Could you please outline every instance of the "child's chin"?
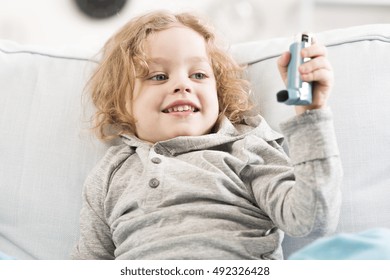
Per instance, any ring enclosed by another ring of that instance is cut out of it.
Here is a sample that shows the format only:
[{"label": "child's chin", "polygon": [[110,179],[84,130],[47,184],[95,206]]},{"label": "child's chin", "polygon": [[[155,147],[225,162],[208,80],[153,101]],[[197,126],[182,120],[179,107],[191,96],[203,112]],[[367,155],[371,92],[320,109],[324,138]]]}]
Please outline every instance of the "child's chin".
[{"label": "child's chin", "polygon": [[199,136],[204,134],[206,134],[200,131],[198,131],[187,129],[182,129],[184,130],[179,130],[174,132],[171,134],[171,138],[173,138],[183,136]]}]

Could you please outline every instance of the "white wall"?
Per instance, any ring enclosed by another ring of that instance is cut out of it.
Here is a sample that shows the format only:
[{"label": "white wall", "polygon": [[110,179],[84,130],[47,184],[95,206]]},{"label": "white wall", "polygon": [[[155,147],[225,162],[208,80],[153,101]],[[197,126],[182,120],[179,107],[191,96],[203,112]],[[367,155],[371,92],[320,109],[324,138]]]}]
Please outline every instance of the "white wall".
[{"label": "white wall", "polygon": [[[233,43],[279,36],[290,36],[302,30],[315,31],[361,24],[372,23],[390,22],[390,0],[365,1],[361,0],[278,0],[274,1],[264,0],[129,0],[123,11],[119,15],[103,20],[93,20],[83,15],[77,8],[73,0],[0,0],[0,38],[14,40],[21,43],[42,44],[52,46],[81,44],[86,45],[100,46],[114,31],[135,15],[151,9],[167,9],[177,11],[196,11],[209,17],[212,22],[228,42]],[[377,2],[381,5],[371,5],[367,6],[360,2]],[[360,5],[354,5],[355,1],[359,1]],[[347,4],[339,4],[343,2]]]}]

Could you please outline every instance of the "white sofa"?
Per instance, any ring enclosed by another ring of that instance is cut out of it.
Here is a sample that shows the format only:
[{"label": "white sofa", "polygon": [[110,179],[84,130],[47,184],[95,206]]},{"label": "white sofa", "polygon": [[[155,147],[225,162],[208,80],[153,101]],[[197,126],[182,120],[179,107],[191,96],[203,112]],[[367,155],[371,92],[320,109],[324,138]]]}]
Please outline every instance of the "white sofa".
[{"label": "white sofa", "polygon": [[[78,218],[81,202],[80,195],[85,177],[110,144],[104,144],[96,140],[89,131],[87,121],[92,109],[83,97],[83,90],[87,79],[96,62],[96,49],[73,48],[51,49],[40,46],[21,45],[7,41],[0,41],[0,251],[17,259],[67,259],[78,234]],[[319,41],[328,46],[330,60],[334,68],[336,80],[334,90],[330,98],[330,105],[333,109],[337,136],[344,168],[343,201],[340,221],[337,232],[355,232],[374,227],[390,227],[390,127],[390,24],[382,25],[369,25],[329,31],[316,34]],[[278,38],[269,40],[252,42],[232,46],[232,52],[240,63],[249,63],[248,76],[253,83],[254,99],[259,105],[260,112],[277,131],[279,122],[293,114],[292,107],[277,103],[275,93],[284,87],[276,69],[276,58],[288,48],[292,38]],[[315,238],[286,238],[283,244],[286,257]]]}]

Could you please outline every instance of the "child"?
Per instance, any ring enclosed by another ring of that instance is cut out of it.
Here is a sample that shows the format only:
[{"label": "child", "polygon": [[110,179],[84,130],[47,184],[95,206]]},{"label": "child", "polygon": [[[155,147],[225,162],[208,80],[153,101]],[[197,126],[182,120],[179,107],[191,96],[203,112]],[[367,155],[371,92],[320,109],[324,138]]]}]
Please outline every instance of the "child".
[{"label": "child", "polygon": [[[325,108],[328,95],[332,87],[332,71],[325,54],[325,47],[316,44],[304,50],[303,56],[314,58],[301,68],[303,80],[315,81],[313,105],[297,108],[298,116],[280,125],[287,139],[292,157],[290,161],[281,147],[282,137],[270,128],[261,116],[250,116],[249,85],[242,77],[242,70],[215,42],[215,36],[209,27],[190,14],[173,14],[166,12],[154,12],[132,20],[105,44],[103,60],[90,82],[92,99],[97,109],[95,120],[98,135],[103,139],[121,138],[122,144],[111,147],[86,180],[81,215],[80,239],[72,257],[78,259],[283,259],[281,244],[284,232],[293,236],[303,236],[315,232],[330,233],[337,225],[340,202],[341,167],[334,135],[331,113]],[[280,57],[278,63],[282,78],[286,80],[286,68],[290,58],[288,52]]]}]

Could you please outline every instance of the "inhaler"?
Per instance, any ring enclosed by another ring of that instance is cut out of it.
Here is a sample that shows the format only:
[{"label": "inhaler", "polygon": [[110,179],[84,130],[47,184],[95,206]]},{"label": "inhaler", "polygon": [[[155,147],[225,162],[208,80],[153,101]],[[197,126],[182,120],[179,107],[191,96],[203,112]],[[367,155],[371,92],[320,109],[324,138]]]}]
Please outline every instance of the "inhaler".
[{"label": "inhaler", "polygon": [[310,58],[302,58],[301,54],[301,50],[311,45],[312,41],[312,36],[305,34],[301,34],[297,36],[297,40],[292,44],[291,44],[289,49],[291,54],[291,58],[288,67],[288,73],[287,88],[286,90],[282,90],[277,93],[277,101],[289,105],[308,105],[312,103],[312,83],[302,81],[298,68],[302,64],[310,60]]}]

